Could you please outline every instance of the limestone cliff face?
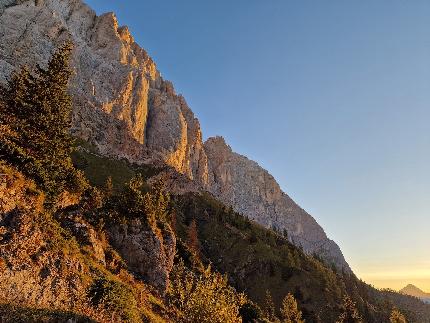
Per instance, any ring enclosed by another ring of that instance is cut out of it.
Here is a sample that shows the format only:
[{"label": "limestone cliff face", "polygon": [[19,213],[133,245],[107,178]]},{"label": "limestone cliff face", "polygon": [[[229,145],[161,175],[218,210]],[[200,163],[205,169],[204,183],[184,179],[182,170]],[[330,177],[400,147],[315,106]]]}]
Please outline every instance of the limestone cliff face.
[{"label": "limestone cliff face", "polygon": [[[282,192],[273,177],[256,163],[234,153],[220,138],[210,139],[203,145],[200,124],[182,96],[176,94],[172,84],[161,77],[153,61],[144,50],[135,43],[127,27],[119,27],[114,14],[109,13],[98,16],[80,0],[2,0],[0,4],[0,82],[9,78],[14,69],[25,64],[30,65],[46,63],[54,50],[67,39],[71,39],[75,45],[72,62],[75,73],[69,85],[74,104],[72,133],[77,136],[96,145],[102,154],[139,163],[165,163],[187,178],[193,180],[197,187],[206,189],[239,212],[266,226],[288,231],[291,240],[310,253],[316,252],[341,267],[349,268],[336,244],[327,238],[324,232],[314,219]],[[193,185],[182,185],[186,188]]]},{"label": "limestone cliff face", "polygon": [[75,72],[70,85],[70,89],[74,102],[72,133],[96,145],[102,154],[128,159],[133,162],[165,162],[190,178],[206,183],[207,178],[207,162],[202,143],[199,123],[182,97],[175,94],[172,84],[163,80],[156,68],[155,64],[145,51],[136,44],[127,27],[119,27],[115,15],[110,12],[99,16],[80,0],[62,0],[14,1],[0,1],[0,80],[8,79],[15,68],[26,64],[31,66],[46,63],[54,50],[67,39],[71,39],[75,45],[72,64]]},{"label": "limestone cliff face", "polygon": [[233,152],[221,136],[208,139],[204,145],[209,162],[209,188],[212,193],[225,203],[232,206],[236,211],[265,226],[281,232],[287,230],[290,241],[302,247],[304,251],[310,254],[318,254],[342,268],[350,270],[339,248],[332,240],[328,239],[324,231],[312,217],[295,203],[290,197],[281,190],[279,185],[273,177],[255,162],[243,156]]}]

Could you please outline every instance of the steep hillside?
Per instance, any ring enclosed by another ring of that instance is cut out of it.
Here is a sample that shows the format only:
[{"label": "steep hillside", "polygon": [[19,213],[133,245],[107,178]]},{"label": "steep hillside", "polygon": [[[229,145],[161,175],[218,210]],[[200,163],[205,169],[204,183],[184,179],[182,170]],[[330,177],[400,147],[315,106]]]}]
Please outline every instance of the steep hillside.
[{"label": "steep hillside", "polygon": [[[174,310],[164,306],[156,290],[136,279],[127,269],[124,261],[106,239],[106,234],[93,227],[85,218],[81,207],[61,208],[54,212],[44,208],[44,195],[31,180],[25,178],[20,172],[0,162],[0,242],[0,317],[2,322],[63,322],[69,320],[77,322],[103,322],[136,321],[136,317],[142,316],[149,321],[163,322],[175,320],[176,315]],[[97,290],[98,294],[111,293],[105,295],[107,302],[102,304],[89,296],[92,290]],[[63,195],[63,200],[76,201],[76,199]]]},{"label": "steep hillside", "polygon": [[[406,314],[409,322],[430,322],[430,306],[426,305],[414,298],[390,291],[379,291],[359,280],[351,273],[338,271],[321,260],[307,255],[299,248],[290,243],[283,235],[267,229],[237,213],[208,193],[193,192],[174,196],[172,206],[175,216],[173,227],[178,239],[178,255],[191,264],[194,260],[186,246],[189,239],[189,230],[195,220],[198,243],[197,249],[203,263],[210,263],[217,270],[228,275],[230,284],[238,290],[243,292],[264,310],[267,290],[271,293],[275,304],[275,308],[279,308],[282,300],[288,293],[292,293],[296,298],[307,322],[335,322],[342,310],[341,306],[344,295],[350,295],[356,304],[360,314],[365,318],[365,322],[387,322],[391,310],[396,307]],[[108,158],[81,151],[75,153],[75,160],[78,160],[89,178],[96,169],[122,169],[126,177],[130,172],[141,173],[150,183],[152,176],[168,181],[172,173],[166,173],[161,169],[152,169],[146,170],[147,166],[134,166],[125,162],[115,161]],[[107,180],[109,172],[105,172],[95,179],[101,184]],[[126,181],[116,181],[117,185],[124,185]]]},{"label": "steep hillside", "polygon": [[[71,130],[73,134],[94,145],[100,153],[140,164],[145,163],[166,164],[195,182],[194,191],[198,186],[211,192],[225,203],[252,219],[267,227],[288,231],[290,241],[301,247],[309,254],[317,253],[327,261],[345,270],[349,268],[338,246],[326,236],[323,230],[310,215],[298,206],[284,193],[271,175],[255,163],[228,150],[224,143],[214,139],[203,144],[199,121],[195,117],[182,96],[176,94],[172,84],[162,78],[153,61],[144,50],[136,44],[127,27],[120,27],[113,12],[98,16],[80,0],[38,0],[16,1],[10,0],[0,2],[0,81],[5,82],[16,67],[24,65],[45,64],[53,51],[68,38],[76,45],[71,62],[75,72],[69,85],[73,101],[72,125]],[[238,174],[241,169],[246,172],[244,177]]]}]

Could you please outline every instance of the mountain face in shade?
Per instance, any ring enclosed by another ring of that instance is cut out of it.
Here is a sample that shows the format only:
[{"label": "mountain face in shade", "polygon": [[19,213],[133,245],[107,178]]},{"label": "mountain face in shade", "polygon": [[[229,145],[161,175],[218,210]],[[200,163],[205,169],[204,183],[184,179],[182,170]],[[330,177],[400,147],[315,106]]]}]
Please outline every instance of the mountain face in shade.
[{"label": "mountain face in shade", "polygon": [[400,290],[400,294],[401,293],[412,296],[417,297],[428,303],[430,303],[430,293],[427,293],[420,289],[414,285],[410,284],[407,285],[407,286]]},{"label": "mountain face in shade", "polygon": [[196,183],[201,189],[209,191],[222,201],[256,222],[281,232],[286,231],[290,240],[309,254],[317,254],[327,261],[346,271],[350,269],[336,243],[329,239],[314,218],[301,208],[286,194],[281,190],[275,179],[255,162],[232,151],[221,137],[210,138],[203,144],[200,124],[183,97],[175,93],[173,84],[163,79],[154,62],[144,49],[135,42],[127,27],[119,26],[114,13],[107,13],[100,16],[80,0],[6,0],[0,2],[0,82],[6,81],[15,69],[23,65],[45,64],[55,49],[66,40],[72,40],[75,46],[72,59],[72,65],[75,72],[70,84],[70,92],[73,98],[72,133],[95,146],[101,154],[142,164],[166,164]]}]

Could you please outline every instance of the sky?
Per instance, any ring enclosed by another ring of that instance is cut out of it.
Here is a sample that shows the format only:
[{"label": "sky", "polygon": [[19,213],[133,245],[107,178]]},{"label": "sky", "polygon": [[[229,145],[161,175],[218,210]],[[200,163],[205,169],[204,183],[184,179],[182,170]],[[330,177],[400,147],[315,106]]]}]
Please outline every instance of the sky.
[{"label": "sky", "polygon": [[204,138],[221,134],[235,151],[256,161],[274,175],[284,190],[322,225],[329,237],[337,242],[356,275],[377,287],[399,289],[411,282],[430,293],[430,1],[372,0],[353,1],[335,0],[219,0],[215,1],[189,0],[86,0],[97,13],[115,12],[121,25],[128,25],[135,39],[154,59],[164,78],[172,81],[178,93],[182,93],[201,123]]}]

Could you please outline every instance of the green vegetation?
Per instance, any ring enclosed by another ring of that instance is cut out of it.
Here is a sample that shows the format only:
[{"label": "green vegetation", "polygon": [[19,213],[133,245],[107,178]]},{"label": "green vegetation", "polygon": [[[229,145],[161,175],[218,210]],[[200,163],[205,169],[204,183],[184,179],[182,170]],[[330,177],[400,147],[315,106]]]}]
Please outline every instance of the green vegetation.
[{"label": "green vegetation", "polygon": [[118,192],[121,191],[125,184],[129,182],[134,177],[139,174],[145,179],[147,179],[157,174],[161,169],[148,165],[143,166],[133,165],[124,160],[120,160],[104,157],[96,153],[96,148],[89,144],[81,140],[76,140],[77,148],[72,153],[72,160],[75,167],[83,171],[86,177],[92,185],[100,188],[105,186],[107,180],[110,178],[114,191]]},{"label": "green vegetation", "polygon": [[284,299],[282,303],[281,310],[281,317],[282,323],[304,323],[304,320],[302,318],[302,313],[298,308],[297,302],[296,301],[293,295],[289,293]]},{"label": "green vegetation", "polygon": [[45,69],[38,66],[34,71],[30,72],[27,68],[23,68],[14,74],[7,86],[0,88],[0,127],[5,129],[0,138],[0,154],[4,160],[15,166],[26,175],[33,179],[50,197],[54,197],[66,188],[70,190],[79,190],[86,184],[82,176],[73,166],[70,156],[74,142],[68,132],[72,121],[70,117],[72,108],[71,99],[67,91],[68,80],[71,74],[68,63],[72,47],[71,43],[66,43],[53,56]]},{"label": "green vegetation", "polygon": [[231,287],[227,284],[227,277],[212,271],[209,265],[201,274],[196,274],[185,267],[181,260],[171,274],[171,284],[168,295],[170,300],[182,313],[183,322],[220,323],[237,323],[242,322],[239,312],[240,307],[244,303],[245,299],[244,295],[239,294]]},{"label": "green vegetation", "polygon": [[105,278],[96,279],[89,290],[88,295],[94,306],[101,306],[110,311],[118,315],[126,322],[139,322],[140,319],[136,301],[130,288],[122,282]]}]

